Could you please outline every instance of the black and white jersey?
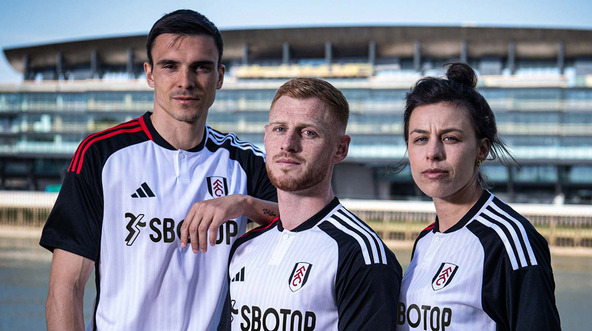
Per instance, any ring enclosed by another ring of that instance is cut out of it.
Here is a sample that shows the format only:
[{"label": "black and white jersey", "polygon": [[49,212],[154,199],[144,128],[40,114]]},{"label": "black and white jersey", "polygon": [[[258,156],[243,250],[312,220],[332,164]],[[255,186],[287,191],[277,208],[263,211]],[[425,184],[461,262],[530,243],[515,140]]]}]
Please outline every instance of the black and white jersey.
[{"label": "black and white jersey", "polygon": [[276,200],[276,191],[267,177],[263,152],[251,144],[238,140],[234,134],[221,134],[206,125],[203,142],[191,150],[177,150],[165,141],[155,130],[150,120],[150,112],[142,117],[90,136],[81,143],[72,160],[58,198],[44,228],[40,244],[49,249],[59,248],[95,261],[97,294],[93,316],[87,329],[114,330],[206,330],[217,326],[227,290],[227,262],[232,243],[245,231],[247,220],[243,217],[228,221],[219,230],[216,246],[209,248],[207,253],[193,253],[190,247],[181,248],[179,236],[182,222],[194,202],[232,194],[247,194],[266,200]]},{"label": "black and white jersey", "polygon": [[401,278],[401,268],[395,256],[369,227],[346,209],[335,199],[322,210],[292,231],[283,228],[281,220],[277,219],[267,227],[255,229],[238,239],[233,246],[229,265],[230,297],[228,304],[230,312],[226,317],[231,319],[232,330],[393,330],[396,326],[396,308]]},{"label": "black and white jersey", "polygon": [[398,313],[398,330],[560,330],[560,323],[554,295],[555,286],[551,266],[549,247],[546,241],[526,219],[488,191],[484,191],[480,199],[458,223],[444,233],[438,231],[438,222],[422,231],[415,243],[411,264],[403,277]]}]

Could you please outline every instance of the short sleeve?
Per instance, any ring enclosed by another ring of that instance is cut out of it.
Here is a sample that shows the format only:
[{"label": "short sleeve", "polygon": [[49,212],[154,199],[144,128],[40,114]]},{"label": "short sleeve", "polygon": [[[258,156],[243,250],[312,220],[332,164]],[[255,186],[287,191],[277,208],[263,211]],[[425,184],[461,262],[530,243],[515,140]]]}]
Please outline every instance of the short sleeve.
[{"label": "short sleeve", "polygon": [[253,158],[249,168],[248,173],[249,179],[248,194],[256,198],[269,201],[277,202],[277,190],[271,183],[268,177],[265,164],[265,159],[260,156],[253,155]]},{"label": "short sleeve", "polygon": [[483,291],[483,308],[501,329],[512,330],[560,330],[560,320],[555,300],[555,284],[551,265],[549,248],[547,242],[532,228],[528,226],[529,238],[532,247],[532,251],[536,259],[536,264],[532,263],[528,266],[514,269],[503,250],[490,247],[490,251],[485,261]]},{"label": "short sleeve", "polygon": [[360,254],[344,262],[340,267],[339,277],[336,282],[336,289],[339,318],[338,330],[395,330],[397,323],[397,305],[402,274],[401,268],[393,253],[385,247],[387,255],[387,264],[377,263],[366,265]]},{"label": "short sleeve", "polygon": [[84,164],[79,173],[72,171],[67,172],[61,189],[55,204],[42,231],[40,245],[52,251],[56,248],[68,251],[97,262],[100,242],[101,221],[103,213],[103,207],[102,188],[100,176],[101,171],[97,167],[97,161],[92,152],[88,152]]}]

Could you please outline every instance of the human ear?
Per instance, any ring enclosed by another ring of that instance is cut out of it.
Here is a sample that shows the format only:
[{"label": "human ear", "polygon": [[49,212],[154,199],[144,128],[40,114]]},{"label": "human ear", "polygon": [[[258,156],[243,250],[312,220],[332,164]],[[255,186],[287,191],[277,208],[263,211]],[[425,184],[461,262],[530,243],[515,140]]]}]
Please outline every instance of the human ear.
[{"label": "human ear", "polygon": [[349,145],[351,141],[351,137],[348,135],[344,135],[339,138],[339,142],[336,153],[335,152],[334,158],[334,162],[332,163],[336,164],[342,161],[347,157],[349,149]]},{"label": "human ear", "polygon": [[144,62],[144,70],[146,74],[146,77],[148,85],[152,88],[154,88],[154,81],[152,71],[152,67],[148,62]]},{"label": "human ear", "polygon": [[216,89],[221,89],[223,84],[225,71],[226,69],[225,65],[221,64],[220,65],[218,69],[218,80],[216,85]]},{"label": "human ear", "polygon": [[478,150],[477,159],[483,161],[488,157],[491,147],[491,143],[489,139],[487,138],[483,138],[479,141],[478,146]]}]

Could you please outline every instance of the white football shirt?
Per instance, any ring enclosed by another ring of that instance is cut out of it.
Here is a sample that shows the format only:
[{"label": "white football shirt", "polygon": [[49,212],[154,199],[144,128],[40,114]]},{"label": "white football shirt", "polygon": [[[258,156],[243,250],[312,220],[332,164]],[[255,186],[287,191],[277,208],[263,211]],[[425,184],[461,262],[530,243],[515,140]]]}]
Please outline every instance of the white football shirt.
[{"label": "white football shirt", "polygon": [[546,241],[527,220],[489,192],[485,190],[480,199],[456,225],[444,232],[438,232],[438,222],[421,232],[415,244],[411,263],[403,278],[398,311],[398,330],[560,330],[559,315],[555,304],[553,275],[551,267],[549,247]]},{"label": "white football shirt", "polygon": [[347,210],[335,198],[321,211],[291,231],[284,229],[279,218],[267,227],[255,229],[238,239],[234,244],[229,267],[230,288],[228,306],[230,312],[226,317],[231,318],[232,330],[394,330],[396,323],[396,308],[401,278],[401,268],[394,255],[368,226]]},{"label": "white football shirt", "polygon": [[227,263],[231,245],[246,229],[246,218],[242,217],[229,221],[220,228],[216,246],[209,248],[207,253],[193,253],[190,247],[180,248],[180,226],[191,205],[195,202],[232,194],[248,194],[265,200],[275,200],[276,191],[267,178],[263,153],[251,144],[238,140],[234,134],[221,134],[206,125],[203,143],[190,150],[176,150],[157,133],[150,120],[150,112],[142,117],[90,136],[81,143],[72,160],[56,203],[44,228],[40,244],[49,249],[59,248],[85,257],[95,261],[97,295],[93,316],[87,329],[97,330],[207,330],[217,327],[226,293]]}]

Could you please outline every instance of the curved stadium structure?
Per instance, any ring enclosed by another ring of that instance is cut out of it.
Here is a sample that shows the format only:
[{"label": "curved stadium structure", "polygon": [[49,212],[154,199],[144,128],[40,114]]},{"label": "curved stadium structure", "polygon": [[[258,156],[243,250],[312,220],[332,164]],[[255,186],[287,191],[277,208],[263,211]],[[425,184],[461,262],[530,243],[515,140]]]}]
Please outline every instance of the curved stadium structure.
[{"label": "curved stadium structure", "polygon": [[[443,75],[443,64],[458,60],[468,62],[479,74],[479,87],[495,112],[501,135],[520,164],[505,166],[496,161],[486,162],[484,170],[498,195],[515,202],[547,202],[562,200],[571,203],[590,203],[592,194],[592,30],[479,27],[376,26],[348,27],[251,29],[222,31],[225,44],[223,62],[228,68],[223,87],[210,111],[208,123],[219,130],[236,132],[239,137],[261,146],[270,103],[277,88],[288,79],[298,76],[313,76],[327,79],[343,91],[350,103],[352,111],[348,131],[352,138],[349,157],[334,171],[334,188],[339,197],[365,199],[415,199],[421,195],[413,183],[408,168],[397,174],[391,171],[393,164],[405,158],[405,146],[402,134],[402,117],[405,93],[423,75]],[[22,83],[0,86],[0,189],[44,190],[60,184],[65,170],[78,143],[87,135],[140,115],[152,109],[153,95],[144,78],[145,35],[65,42],[3,49],[12,67],[23,75]]]}]

